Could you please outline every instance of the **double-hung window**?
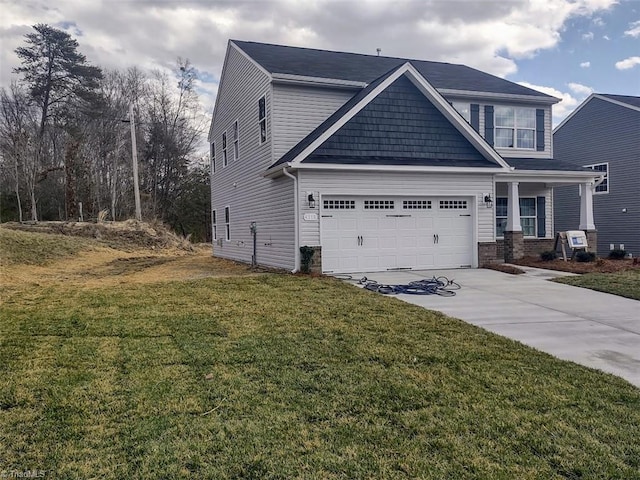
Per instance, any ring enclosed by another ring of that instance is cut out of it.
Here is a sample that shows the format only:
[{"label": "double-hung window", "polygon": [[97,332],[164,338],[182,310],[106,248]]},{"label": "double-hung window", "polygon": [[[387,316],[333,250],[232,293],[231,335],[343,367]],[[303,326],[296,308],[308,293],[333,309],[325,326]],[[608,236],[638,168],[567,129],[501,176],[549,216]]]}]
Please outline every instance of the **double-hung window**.
[{"label": "double-hung window", "polygon": [[211,169],[211,173],[215,173],[216,169],[215,156],[216,155],[215,148],[215,142],[210,143],[210,157]]},{"label": "double-hung window", "polygon": [[212,210],[212,233],[213,241],[217,241],[217,212],[216,210]]},{"label": "double-hung window", "polygon": [[495,119],[495,147],[501,148],[535,149],[536,125],[536,110],[532,108],[509,107],[503,106],[496,106],[494,111]]},{"label": "double-hung window", "polygon": [[[537,213],[536,208],[536,197],[523,197],[519,199],[519,207],[520,219],[523,235],[529,237],[536,236]],[[496,200],[496,237],[503,237],[507,222],[507,207],[508,201],[507,197],[498,197]]]},{"label": "double-hung window", "polygon": [[225,218],[225,238],[228,242],[230,239],[230,207],[226,206],[224,210]]},{"label": "double-hung window", "polygon": [[604,180],[600,184],[595,187],[595,193],[609,193],[608,178],[608,163],[603,163],[599,164],[587,165],[585,167],[590,169],[596,171],[600,172],[604,174]]},{"label": "double-hung window", "polygon": [[238,121],[236,120],[233,125],[233,156],[234,160],[238,160],[239,158],[239,128]]},{"label": "double-hung window", "polygon": [[223,163],[223,167],[226,167],[228,164],[227,140],[227,132],[222,133],[222,143]]},{"label": "double-hung window", "polygon": [[258,109],[259,131],[260,131],[259,138],[259,144],[266,142],[267,136],[266,108],[266,96],[264,96],[259,99],[258,104]]}]

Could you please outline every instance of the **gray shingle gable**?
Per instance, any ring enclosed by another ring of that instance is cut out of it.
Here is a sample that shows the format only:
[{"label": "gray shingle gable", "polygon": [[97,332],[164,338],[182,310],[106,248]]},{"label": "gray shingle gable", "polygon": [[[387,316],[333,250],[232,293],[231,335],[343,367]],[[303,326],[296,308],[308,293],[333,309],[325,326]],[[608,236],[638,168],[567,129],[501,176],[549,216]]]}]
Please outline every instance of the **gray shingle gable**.
[{"label": "gray shingle gable", "polygon": [[455,64],[340,52],[231,40],[255,61],[271,74],[277,73],[370,83],[387,72],[409,61],[436,89],[445,89],[554,98],[551,96],[466,66]]},{"label": "gray shingle gable", "polygon": [[494,163],[486,159],[405,76],[401,76],[390,85],[313,152],[303,163],[381,164],[402,165],[495,167]]}]

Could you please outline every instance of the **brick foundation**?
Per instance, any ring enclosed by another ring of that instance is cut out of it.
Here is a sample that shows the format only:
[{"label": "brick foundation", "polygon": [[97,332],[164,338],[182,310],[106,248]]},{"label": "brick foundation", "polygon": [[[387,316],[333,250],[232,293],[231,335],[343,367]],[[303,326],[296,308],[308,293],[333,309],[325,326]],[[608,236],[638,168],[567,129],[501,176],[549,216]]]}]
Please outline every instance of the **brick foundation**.
[{"label": "brick foundation", "polygon": [[[555,239],[539,238],[524,238],[524,256],[530,256],[537,257],[543,252],[553,250]],[[501,260],[504,259],[504,240],[496,240],[496,258]]]},{"label": "brick foundation", "polygon": [[514,232],[504,231],[504,261],[508,263],[523,257],[525,253],[524,244],[524,238],[522,232]]},{"label": "brick foundation", "polygon": [[478,243],[478,264],[481,268],[484,265],[498,262],[497,251],[497,244],[494,242],[487,242],[485,243]]},{"label": "brick foundation", "polygon": [[321,246],[313,246],[314,253],[311,260],[310,269],[310,274],[322,274],[322,250]]},{"label": "brick foundation", "polygon": [[585,230],[585,231],[587,238],[588,251],[595,253],[597,256],[597,231],[595,230]]}]

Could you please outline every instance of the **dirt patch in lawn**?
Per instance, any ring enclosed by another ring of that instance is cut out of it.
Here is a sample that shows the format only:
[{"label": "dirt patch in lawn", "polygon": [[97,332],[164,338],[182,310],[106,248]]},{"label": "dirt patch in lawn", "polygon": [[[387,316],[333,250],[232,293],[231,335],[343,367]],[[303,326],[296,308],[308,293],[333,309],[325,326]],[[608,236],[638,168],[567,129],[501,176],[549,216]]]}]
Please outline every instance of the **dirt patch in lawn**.
[{"label": "dirt patch in lawn", "polygon": [[134,221],[99,224],[72,222],[44,222],[30,225],[20,224],[4,225],[0,229],[1,263],[0,287],[13,288],[23,285],[41,286],[62,283],[88,287],[132,283],[136,284],[215,277],[245,275],[253,275],[261,273],[245,264],[212,257],[212,244],[191,244],[188,240],[174,234],[163,227]]},{"label": "dirt patch in lawn", "polygon": [[616,260],[599,258],[592,262],[565,261],[561,259],[557,259],[552,261],[543,261],[536,257],[525,257],[512,263],[519,265],[581,274],[586,273],[612,273],[640,269],[640,264],[637,258],[633,259],[624,259]]}]

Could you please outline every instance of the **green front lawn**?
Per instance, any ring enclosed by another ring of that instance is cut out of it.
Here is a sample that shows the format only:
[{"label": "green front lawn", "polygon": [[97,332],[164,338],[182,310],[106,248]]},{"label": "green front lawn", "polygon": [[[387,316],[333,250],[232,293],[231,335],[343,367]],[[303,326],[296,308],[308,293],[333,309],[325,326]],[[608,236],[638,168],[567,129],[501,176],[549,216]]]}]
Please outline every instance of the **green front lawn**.
[{"label": "green front lawn", "polygon": [[636,269],[612,273],[591,273],[578,276],[563,277],[553,280],[562,283],[587,288],[594,290],[617,295],[637,300],[640,300],[640,269]]},{"label": "green front lawn", "polygon": [[247,478],[365,478],[640,479],[640,391],[618,378],[556,359],[457,320],[328,279],[269,274],[260,276],[88,289],[69,286],[5,287],[0,308],[0,471],[46,470],[48,478],[72,479]]}]

